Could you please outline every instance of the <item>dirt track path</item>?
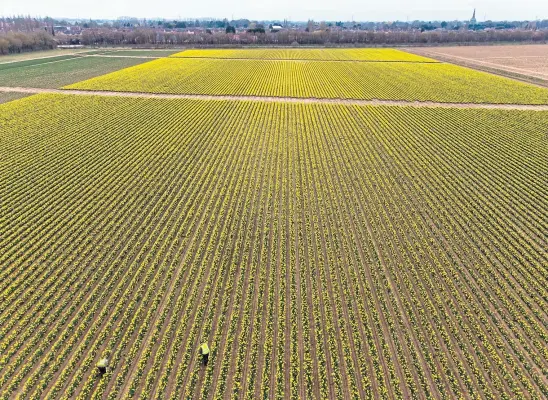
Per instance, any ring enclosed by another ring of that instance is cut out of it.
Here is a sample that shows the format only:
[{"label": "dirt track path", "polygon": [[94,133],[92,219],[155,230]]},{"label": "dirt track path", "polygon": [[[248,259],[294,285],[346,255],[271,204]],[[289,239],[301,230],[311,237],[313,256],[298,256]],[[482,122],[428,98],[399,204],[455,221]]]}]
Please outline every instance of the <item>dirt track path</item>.
[{"label": "dirt track path", "polygon": [[110,58],[126,58],[147,59],[152,59],[167,58],[169,57],[161,56],[157,56],[135,55],[130,55],[100,54],[84,54],[81,56],[88,57]]},{"label": "dirt track path", "polygon": [[0,65],[2,65],[22,62],[29,61],[46,59],[51,58],[55,58],[65,56],[75,55],[80,56],[89,56],[89,54],[85,54],[90,51],[92,50],[86,50],[88,51],[74,52],[67,52],[63,54],[60,53],[52,55],[35,57],[21,59],[17,59],[6,61],[2,61],[0,58]]},{"label": "dirt track path", "polygon": [[494,109],[521,110],[540,111],[548,111],[548,105],[504,104],[482,103],[483,104],[467,103],[443,103],[427,101],[381,100],[336,99],[320,98],[269,97],[253,96],[217,95],[181,94],[150,93],[132,92],[101,91],[60,89],[33,88],[13,87],[0,87],[0,92],[37,94],[44,93],[82,95],[112,96],[127,97],[150,98],[179,99],[209,100],[254,101],[265,102],[300,103],[332,104],[351,105],[376,105],[416,107],[451,108]]}]

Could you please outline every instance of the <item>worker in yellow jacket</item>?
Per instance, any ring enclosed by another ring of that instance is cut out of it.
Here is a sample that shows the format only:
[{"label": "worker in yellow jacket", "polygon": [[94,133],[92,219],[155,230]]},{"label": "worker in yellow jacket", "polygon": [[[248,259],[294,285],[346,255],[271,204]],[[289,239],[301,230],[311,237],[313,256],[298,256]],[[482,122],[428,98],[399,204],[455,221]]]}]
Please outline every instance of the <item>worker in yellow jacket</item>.
[{"label": "worker in yellow jacket", "polygon": [[202,357],[203,365],[207,367],[209,355],[210,351],[207,342],[206,342],[202,344],[199,349],[199,353]]},{"label": "worker in yellow jacket", "polygon": [[96,365],[101,376],[105,374],[109,363],[107,358],[104,358],[100,360]]}]

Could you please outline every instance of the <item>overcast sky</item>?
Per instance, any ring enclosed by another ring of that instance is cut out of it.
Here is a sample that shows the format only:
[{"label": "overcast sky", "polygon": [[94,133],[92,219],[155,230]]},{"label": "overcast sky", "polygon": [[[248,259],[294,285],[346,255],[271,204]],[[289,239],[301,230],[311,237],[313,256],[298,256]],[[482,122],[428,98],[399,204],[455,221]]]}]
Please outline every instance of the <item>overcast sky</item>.
[{"label": "overcast sky", "polygon": [[129,16],[149,18],[159,17],[168,18],[243,18],[262,20],[266,19],[317,20],[366,20],[371,21],[416,20],[470,20],[473,9],[477,8],[477,18],[479,22],[485,18],[493,20],[519,20],[548,19],[548,0],[383,0],[377,1],[355,0],[238,0],[231,1],[221,0],[186,1],[176,0],[151,1],[147,0],[96,0],[80,1],[58,0],[0,0],[0,15],[5,16],[18,15],[45,16],[76,18],[105,18],[114,19],[121,16]]}]

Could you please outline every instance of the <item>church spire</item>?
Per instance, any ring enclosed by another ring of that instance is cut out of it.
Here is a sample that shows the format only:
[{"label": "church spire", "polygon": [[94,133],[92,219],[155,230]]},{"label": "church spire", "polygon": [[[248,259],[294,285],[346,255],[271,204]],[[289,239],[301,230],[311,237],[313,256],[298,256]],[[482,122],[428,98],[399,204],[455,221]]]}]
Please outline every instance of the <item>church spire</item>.
[{"label": "church spire", "polygon": [[470,24],[475,25],[476,23],[476,9],[474,8],[473,16],[472,17],[470,21]]}]

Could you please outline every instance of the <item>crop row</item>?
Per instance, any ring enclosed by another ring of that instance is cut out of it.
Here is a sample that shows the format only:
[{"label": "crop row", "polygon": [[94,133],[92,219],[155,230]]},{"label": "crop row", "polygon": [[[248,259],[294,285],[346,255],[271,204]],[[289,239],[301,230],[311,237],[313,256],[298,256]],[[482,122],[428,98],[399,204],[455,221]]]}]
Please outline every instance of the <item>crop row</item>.
[{"label": "crop row", "polygon": [[[0,164],[0,295],[0,398],[266,398],[295,396],[305,398],[543,398],[547,396],[546,257],[544,246],[546,190],[543,180],[543,126],[547,113],[494,110],[442,109],[124,98],[93,96],[38,95],[0,106],[2,157]],[[212,351],[208,368],[201,367],[196,348],[207,340]],[[112,368],[100,379],[93,365],[107,355]]]}]

